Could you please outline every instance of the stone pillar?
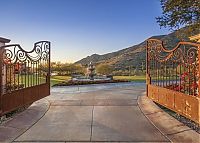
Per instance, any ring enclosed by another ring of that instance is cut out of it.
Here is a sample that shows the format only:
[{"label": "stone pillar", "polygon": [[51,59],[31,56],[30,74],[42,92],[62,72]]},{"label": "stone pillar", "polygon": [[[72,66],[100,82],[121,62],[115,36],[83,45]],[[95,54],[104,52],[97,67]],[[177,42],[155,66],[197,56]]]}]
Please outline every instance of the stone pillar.
[{"label": "stone pillar", "polygon": [[[5,82],[6,78],[5,80],[6,77],[5,76],[5,68],[3,66],[3,54],[4,48],[1,46],[5,46],[5,44],[10,42],[10,40],[5,38],[0,37],[0,86],[1,84],[0,90],[0,94],[1,96],[3,92],[4,93]],[[1,102],[1,98],[0,100]]]}]

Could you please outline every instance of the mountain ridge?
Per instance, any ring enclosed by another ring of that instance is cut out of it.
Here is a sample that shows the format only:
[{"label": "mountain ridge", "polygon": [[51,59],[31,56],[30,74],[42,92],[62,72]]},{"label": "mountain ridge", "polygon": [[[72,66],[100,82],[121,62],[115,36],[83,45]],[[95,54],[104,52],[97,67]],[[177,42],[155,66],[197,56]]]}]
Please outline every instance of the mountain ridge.
[{"label": "mountain ridge", "polygon": [[[85,66],[89,63],[92,62],[95,64],[109,64],[117,70],[121,70],[126,69],[126,68],[131,66],[136,68],[140,68],[141,66],[141,65],[145,64],[146,50],[145,45],[146,47],[146,40],[150,39],[149,38],[140,43],[123,49],[105,54],[99,55],[101,54],[93,54],[82,59],[74,63],[76,64],[80,64]],[[163,43],[166,48],[170,48],[175,47],[178,42],[180,41],[178,37],[177,36],[176,32],[173,32],[166,35],[159,35],[151,36],[150,38],[158,39],[163,41]],[[184,41],[188,41],[189,39],[186,37],[184,37]]]}]

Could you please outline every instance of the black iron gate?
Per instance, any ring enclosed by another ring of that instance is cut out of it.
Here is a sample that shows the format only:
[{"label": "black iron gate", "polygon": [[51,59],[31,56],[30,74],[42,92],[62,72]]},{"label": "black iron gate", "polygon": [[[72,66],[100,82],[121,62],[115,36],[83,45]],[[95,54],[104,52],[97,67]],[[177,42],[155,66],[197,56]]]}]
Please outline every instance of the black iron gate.
[{"label": "black iron gate", "polygon": [[34,44],[34,49],[28,52],[22,49],[20,45],[16,44],[4,46],[0,47],[0,86],[1,84],[0,93],[0,116],[1,116],[20,107],[22,107],[49,95],[50,95],[50,41],[41,41]]}]

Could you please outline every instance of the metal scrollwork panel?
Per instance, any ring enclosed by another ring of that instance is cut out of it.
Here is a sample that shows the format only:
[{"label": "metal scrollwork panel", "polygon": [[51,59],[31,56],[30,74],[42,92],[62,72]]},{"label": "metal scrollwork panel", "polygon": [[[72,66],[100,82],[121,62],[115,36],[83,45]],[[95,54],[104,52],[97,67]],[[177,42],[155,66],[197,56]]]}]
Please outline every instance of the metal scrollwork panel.
[{"label": "metal scrollwork panel", "polygon": [[49,58],[50,43],[48,42],[37,42],[39,43],[35,43],[34,48],[33,50],[28,52],[23,49],[22,48],[21,46],[17,44],[13,45],[4,46],[4,50],[5,49],[3,53],[4,57],[4,63],[5,63],[9,62],[14,64],[20,62],[24,62],[28,61],[28,60],[32,62],[36,62],[40,60],[48,60]]},{"label": "metal scrollwork panel", "polygon": [[5,93],[20,89],[37,85],[42,84],[47,82],[47,73],[49,72],[50,52],[50,42],[46,41],[41,41],[36,43],[35,42],[33,50],[29,51],[25,51],[20,45],[16,44],[3,46],[3,66],[2,70],[3,76],[2,81],[3,79],[3,84],[4,88],[3,92]]},{"label": "metal scrollwork panel", "polygon": [[190,95],[198,96],[198,92],[199,69],[198,49],[200,46],[200,44],[188,42],[179,42],[177,46],[176,47],[172,49],[168,49],[164,48],[163,43],[162,41],[155,39],[149,39],[147,42],[147,66],[150,76],[152,80],[151,83],[155,85],[163,87],[184,93]]}]

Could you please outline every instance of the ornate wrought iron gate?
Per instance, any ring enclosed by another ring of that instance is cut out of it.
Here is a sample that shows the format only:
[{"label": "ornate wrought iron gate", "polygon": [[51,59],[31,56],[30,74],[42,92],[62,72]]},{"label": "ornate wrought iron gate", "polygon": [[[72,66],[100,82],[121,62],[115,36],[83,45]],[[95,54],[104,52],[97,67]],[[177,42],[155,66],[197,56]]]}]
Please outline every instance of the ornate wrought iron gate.
[{"label": "ornate wrought iron gate", "polygon": [[49,95],[50,95],[50,41],[41,41],[34,44],[34,49],[28,52],[21,48],[21,46],[16,44],[12,45],[8,45],[0,47],[0,86],[1,84],[0,93],[0,116],[1,116],[20,107],[22,107],[33,102]]},{"label": "ornate wrought iron gate", "polygon": [[155,39],[149,39],[147,42],[147,69],[147,96],[156,102],[184,116],[200,124],[200,77],[199,79],[200,69],[199,63],[200,55],[200,44],[196,43],[184,42],[179,42],[175,48],[167,49],[164,48],[162,41]]}]

